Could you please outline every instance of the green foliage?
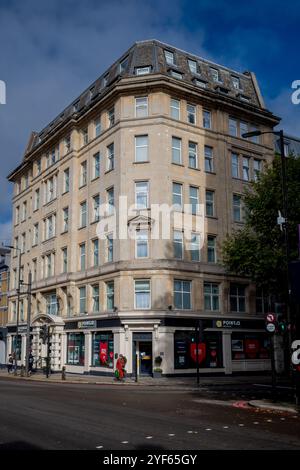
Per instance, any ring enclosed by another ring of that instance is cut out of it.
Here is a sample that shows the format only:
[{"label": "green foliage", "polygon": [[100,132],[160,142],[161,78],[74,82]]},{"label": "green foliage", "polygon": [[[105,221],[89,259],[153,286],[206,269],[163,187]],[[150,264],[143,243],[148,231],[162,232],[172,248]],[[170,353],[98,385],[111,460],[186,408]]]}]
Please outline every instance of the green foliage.
[{"label": "green foliage", "polygon": [[[260,176],[257,182],[253,182],[243,196],[245,211],[245,224],[243,228],[234,232],[225,239],[222,247],[223,263],[228,271],[235,274],[248,277],[262,287],[266,288],[269,292],[284,296],[287,281],[286,270],[286,257],[284,239],[284,233],[277,224],[278,211],[283,212],[281,177],[281,162],[280,157],[276,156],[273,163]],[[290,255],[288,259],[292,260],[298,257],[298,250],[297,243],[298,237],[297,226],[300,222],[300,159],[292,156],[286,160],[288,215],[288,228],[290,247]]]}]

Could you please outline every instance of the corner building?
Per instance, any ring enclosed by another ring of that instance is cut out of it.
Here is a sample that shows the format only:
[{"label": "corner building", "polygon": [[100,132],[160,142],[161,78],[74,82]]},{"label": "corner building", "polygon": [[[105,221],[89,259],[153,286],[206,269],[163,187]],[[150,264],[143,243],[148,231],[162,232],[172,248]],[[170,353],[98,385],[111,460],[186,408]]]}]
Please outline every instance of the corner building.
[{"label": "corner building", "polygon": [[[68,372],[113,374],[117,354],[126,355],[128,374],[134,373],[138,355],[139,374],[151,375],[155,367],[155,357],[162,357],[161,368],[164,375],[194,374],[196,369],[196,346],[195,325],[199,319],[202,328],[200,353],[202,373],[226,373],[267,370],[270,366],[267,336],[264,332],[263,295],[247,280],[228,275],[220,264],[220,245],[226,234],[243,225],[242,193],[273,158],[275,145],[271,134],[247,140],[241,134],[251,130],[270,131],[280,120],[266,109],[254,74],[236,72],[155,40],[136,42],[128,51],[41,132],[32,132],[22,163],[8,176],[14,184],[13,208],[14,214],[14,245],[21,249],[21,277],[27,283],[29,269],[33,275],[31,337],[33,354],[41,368],[47,352],[38,332],[45,322],[51,326],[51,368],[57,372],[65,365]],[[179,216],[184,204],[191,204],[192,217],[196,217],[198,203],[205,209],[203,244],[200,233],[192,233],[192,250],[186,249],[181,230],[173,223],[169,240],[152,240],[150,234],[155,229],[151,209],[151,204],[175,204]],[[19,338],[16,338],[18,262],[17,251],[11,261],[8,334],[8,354],[19,341],[19,362],[24,364],[27,320],[27,296],[21,293]],[[109,232],[103,240],[97,237],[97,225],[103,218],[98,209],[104,202],[119,215],[119,196],[128,197],[128,205],[135,204],[135,212],[126,218],[127,227],[137,232],[137,240],[114,238]]]}]

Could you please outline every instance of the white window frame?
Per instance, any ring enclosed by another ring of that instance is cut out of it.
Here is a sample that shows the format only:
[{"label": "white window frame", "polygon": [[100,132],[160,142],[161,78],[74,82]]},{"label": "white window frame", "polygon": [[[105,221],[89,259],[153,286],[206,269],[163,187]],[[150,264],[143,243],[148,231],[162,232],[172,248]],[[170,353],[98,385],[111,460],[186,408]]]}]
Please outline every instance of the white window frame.
[{"label": "white window frame", "polygon": [[[189,164],[189,168],[196,169],[198,169],[198,144],[192,141],[189,141],[188,144],[188,152]],[[191,163],[191,156],[195,161],[195,166],[192,166]],[[194,148],[190,147],[193,146],[194,146]]]},{"label": "white window frame", "polygon": [[[191,214],[193,215],[197,215],[199,212],[199,187],[198,187],[191,185],[189,187],[189,203],[191,207]],[[192,190],[196,190],[196,196],[192,196],[191,192]],[[195,211],[193,210],[194,204],[193,204],[196,200],[196,207]]]},{"label": "white window frame", "polygon": [[[214,154],[213,147],[206,145],[204,147],[204,168],[205,172],[209,173],[213,173],[214,171]],[[207,169],[206,163],[209,162],[209,169]],[[207,152],[209,149],[209,155]]]},{"label": "white window frame", "polygon": [[[142,229],[138,231],[136,231],[135,238],[135,258],[138,259],[142,259],[149,258],[149,233],[147,229]],[[146,252],[147,252],[146,256],[140,256],[138,255],[138,251],[140,246],[146,246]],[[145,235],[146,233],[146,236],[142,236]]]},{"label": "white window frame", "polygon": [[93,156],[93,179],[99,178],[100,176],[100,152],[96,152]]},{"label": "white window frame", "polygon": [[197,106],[189,103],[187,103],[187,121],[189,124],[196,125],[197,123]]},{"label": "white window frame", "polygon": [[138,118],[147,117],[148,115],[148,97],[146,96],[143,96],[139,97],[135,97],[135,117]]},{"label": "white window frame", "polygon": [[[135,184],[135,206],[136,210],[139,210],[148,209],[149,205],[149,181],[143,180],[145,181],[136,181]],[[139,197],[143,198],[142,199],[146,198],[146,205],[144,205],[140,206],[138,202]]]},{"label": "white window frame", "polygon": [[[172,184],[172,205],[175,206],[176,209],[174,210],[178,210],[181,211],[183,207],[183,186],[182,184],[175,181],[173,181]],[[174,196],[176,197],[180,197],[180,204],[178,204],[175,202],[174,201]],[[180,186],[180,192],[176,192],[175,187],[176,184],[179,188]]]},{"label": "white window frame", "polygon": [[[137,310],[150,310],[151,308],[151,280],[149,279],[135,279],[134,282],[134,309]],[[137,304],[137,293],[139,292],[146,293],[149,301],[147,307],[139,307]],[[137,291],[137,287],[138,283],[148,283],[149,285],[149,289],[145,289],[140,291]]]},{"label": "white window frame", "polygon": [[[174,136],[172,136],[172,144],[171,142],[172,148],[172,162],[173,164],[182,165],[182,139]],[[176,155],[179,151],[179,163],[178,161],[174,161],[174,150],[176,153]],[[175,141],[177,145],[178,143],[179,145],[180,146],[175,146]]]},{"label": "white window frame", "polygon": [[168,50],[164,50],[164,54],[166,62],[169,65],[175,65],[175,60],[174,53]]},{"label": "white window frame", "polygon": [[151,72],[151,68],[150,66],[147,66],[143,67],[136,67],[135,71],[137,76],[149,74]]},{"label": "white window frame", "polygon": [[188,63],[189,69],[192,74],[196,74],[198,73],[197,68],[197,61],[190,59],[188,59]]},{"label": "white window frame", "polygon": [[114,142],[113,142],[107,146],[107,171],[111,171],[114,170],[115,164],[115,155]]},{"label": "white window frame", "polygon": [[[148,162],[149,160],[149,147],[148,149],[149,143],[149,139],[148,135],[138,135],[136,136],[135,137],[135,162],[140,163]],[[146,155],[146,159],[141,160],[138,156],[140,149],[142,152],[142,156],[144,151]],[[142,144],[141,141],[141,139],[146,139],[146,144]]]},{"label": "white window frame", "polygon": [[[173,232],[173,255],[174,259],[183,260],[184,258],[184,239],[182,230],[178,230],[174,229]],[[181,256],[176,256],[176,246],[180,247]]]},{"label": "white window frame", "polygon": [[[88,210],[87,205],[87,201],[82,201],[80,204],[80,228],[83,228],[87,226],[87,222],[88,218],[87,216]],[[85,223],[82,222],[85,220]],[[85,207],[85,211],[84,209]]]},{"label": "white window frame", "polygon": [[173,119],[180,120],[180,100],[173,98],[171,98],[170,103],[170,114]]},{"label": "white window frame", "polygon": [[80,188],[86,186],[87,184],[87,159],[80,164]]}]

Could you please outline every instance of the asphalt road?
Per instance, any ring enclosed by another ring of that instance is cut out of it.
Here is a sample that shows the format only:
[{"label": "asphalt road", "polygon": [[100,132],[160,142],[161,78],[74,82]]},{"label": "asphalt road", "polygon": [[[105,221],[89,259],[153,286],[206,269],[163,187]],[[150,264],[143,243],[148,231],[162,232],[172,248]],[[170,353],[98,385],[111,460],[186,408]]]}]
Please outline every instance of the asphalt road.
[{"label": "asphalt road", "polygon": [[53,384],[8,380],[0,378],[0,450],[9,449],[99,449],[108,450],[167,449],[172,450],[239,449],[243,450],[256,449],[275,449],[300,450],[300,415],[264,412],[253,409],[242,409],[233,407],[227,396],[221,401],[222,391],[217,398],[206,392],[173,391],[155,388],[142,388],[87,385]]}]

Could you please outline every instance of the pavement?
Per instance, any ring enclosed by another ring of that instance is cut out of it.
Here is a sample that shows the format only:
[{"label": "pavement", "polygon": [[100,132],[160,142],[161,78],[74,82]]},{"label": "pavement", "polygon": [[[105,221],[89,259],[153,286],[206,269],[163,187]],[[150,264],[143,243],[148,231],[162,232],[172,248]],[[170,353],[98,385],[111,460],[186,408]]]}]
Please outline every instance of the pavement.
[{"label": "pavement", "polygon": [[[112,385],[121,386],[125,384],[135,386],[155,386],[172,388],[173,387],[185,387],[195,389],[197,389],[196,377],[163,377],[159,378],[145,377],[146,376],[139,377],[138,382],[135,381],[135,378],[127,377],[124,382],[118,381],[112,376],[102,376],[98,375],[66,373],[66,381],[62,380],[61,373],[53,373],[47,378],[42,372],[35,372],[29,377],[21,377],[20,370],[18,370],[18,375],[16,376],[12,373],[8,374],[5,369],[0,369],[0,377],[4,377],[12,379],[22,378],[22,380],[39,381],[62,383],[68,382],[73,384],[78,383],[101,385]],[[200,375],[200,386],[217,385],[244,384],[258,382],[264,384],[270,383],[270,376],[254,376],[250,375],[244,376],[216,376],[206,377]]]},{"label": "pavement", "polygon": [[[1,374],[0,381],[0,450],[32,449],[81,450],[98,450],[101,460],[101,450],[201,450],[255,450],[259,449],[272,450],[300,450],[300,417],[297,413],[277,412],[245,406],[240,398],[250,389],[253,394],[253,384],[247,383],[236,385],[220,385],[217,392],[210,387],[195,390],[187,390],[183,387],[171,389],[167,387],[132,386],[126,383],[120,388],[113,384],[96,386],[92,383],[71,383],[67,380],[62,386],[50,381],[15,378],[8,378]],[[267,391],[263,387],[263,395]]]},{"label": "pavement", "polygon": [[66,374],[66,380],[62,380],[61,375],[57,373],[51,374],[48,378],[42,373],[36,372],[29,377],[21,377],[19,370],[17,377],[13,373],[9,374],[3,368],[0,372],[0,378],[4,378],[10,380],[50,383],[64,385],[71,384],[111,386],[116,387],[153,388],[171,390],[169,391],[181,390],[201,393],[203,391],[209,392],[211,397],[220,404],[220,398],[223,403],[228,403],[234,397],[233,403],[239,402],[241,407],[249,406],[260,409],[291,413],[299,413],[299,407],[295,406],[294,401],[293,390],[284,378],[278,378],[278,389],[276,401],[272,395],[272,390],[270,384],[270,377],[261,375],[257,376],[250,375],[244,376],[228,376],[200,377],[200,384],[198,387],[195,377],[163,377],[159,378],[145,377],[140,377],[137,383],[134,378],[129,377],[123,382],[118,381],[113,377],[94,375],[70,374]]}]

